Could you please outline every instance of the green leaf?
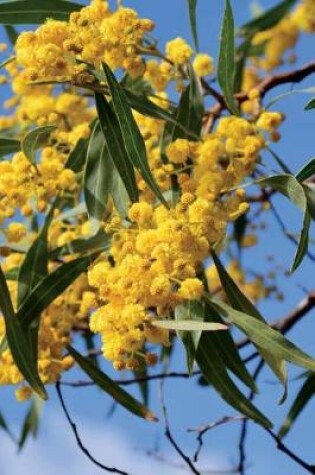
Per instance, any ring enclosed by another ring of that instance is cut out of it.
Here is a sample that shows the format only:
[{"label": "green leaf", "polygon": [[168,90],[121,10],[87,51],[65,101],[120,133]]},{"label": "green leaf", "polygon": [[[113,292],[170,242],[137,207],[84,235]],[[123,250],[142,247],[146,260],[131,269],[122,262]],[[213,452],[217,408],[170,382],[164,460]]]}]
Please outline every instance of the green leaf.
[{"label": "green leaf", "polygon": [[246,232],[246,230],[248,223],[248,219],[245,213],[238,218],[236,220],[234,223],[233,230],[233,237],[237,244],[239,251],[241,248],[241,244]]},{"label": "green leaf", "polygon": [[265,106],[265,109],[268,109],[273,105],[283,98],[293,95],[298,94],[313,94],[315,91],[315,87],[308,87],[310,88],[297,89],[293,89],[280,94],[271,99],[269,103]]},{"label": "green leaf", "polygon": [[[223,288],[232,307],[249,315],[256,319],[266,323],[263,317],[258,310],[240,289],[228,273],[222,264],[219,258],[213,250],[212,253],[212,257],[215,265]],[[258,345],[257,348],[265,360],[284,387],[284,393],[281,402],[284,402],[287,392],[287,374],[283,359],[276,358],[273,353],[266,350]]]},{"label": "green leaf", "polygon": [[65,255],[78,254],[102,252],[109,250],[112,236],[105,233],[103,229],[100,228],[98,232],[94,236],[87,238],[82,238],[76,239],[62,246],[56,248],[50,251],[49,256],[51,259],[55,259]]},{"label": "green leaf", "polygon": [[183,90],[175,115],[175,121],[169,129],[169,134],[172,142],[179,138],[191,140],[199,140],[202,126],[202,121],[204,110],[203,99],[200,90],[199,80],[196,76],[192,67],[189,68],[190,84]]},{"label": "green leaf", "polygon": [[190,25],[193,38],[196,51],[199,51],[199,46],[197,30],[196,11],[197,4],[197,0],[188,0],[189,13]]},{"label": "green leaf", "polygon": [[68,20],[70,13],[80,10],[84,5],[67,1],[59,0],[14,0],[16,1],[2,2],[0,4],[0,24],[7,25],[16,25],[39,24],[45,22],[46,18],[51,18],[64,21]]},{"label": "green leaf", "polygon": [[0,63],[0,69],[4,68],[6,66],[15,60],[17,58],[14,56],[12,56],[8,58],[7,59]]},{"label": "green leaf", "polygon": [[315,98],[312,98],[306,105],[304,108],[304,110],[309,111],[307,110],[311,110],[315,108]]},{"label": "green leaf", "polygon": [[311,186],[304,184],[303,183],[303,188],[306,196],[307,204],[307,208],[310,215],[313,221],[314,220],[315,222],[315,191],[313,187],[311,189]]},{"label": "green leaf", "polygon": [[244,24],[240,29],[240,34],[244,36],[252,36],[258,32],[264,31],[273,27],[280,22],[286,14],[292,7],[296,2],[296,0],[284,0],[274,7],[271,8],[257,17],[250,21]]},{"label": "green leaf", "polygon": [[86,159],[87,151],[89,143],[89,139],[85,139],[81,138],[76,144],[74,148],[69,155],[67,161],[65,165],[65,168],[70,169],[76,173],[77,173],[81,172],[85,163]]},{"label": "green leaf", "polygon": [[[124,92],[121,88],[115,77],[107,65],[103,63],[103,68],[104,72],[112,99],[113,106],[120,126],[120,130],[123,138],[123,142],[129,158],[131,162],[141,175],[152,191],[165,206],[168,206],[154,179],[148,164],[144,140],[136,123]],[[120,173],[120,170],[118,166],[117,168]]]},{"label": "green leaf", "polygon": [[18,447],[20,451],[24,447],[25,443],[30,435],[36,438],[38,431],[40,419],[42,408],[42,402],[39,398],[34,395],[29,409],[26,414],[21,431],[18,443]]},{"label": "green leaf", "polygon": [[[231,371],[246,385],[253,391],[256,392],[256,385],[251,375],[244,364],[236,347],[233,339],[229,331],[224,331],[222,332],[207,332],[207,340],[208,344],[216,348],[220,354],[223,364]],[[207,302],[193,301],[193,305],[190,305],[190,315],[193,315],[193,318],[208,322],[224,323],[219,313],[210,308]],[[195,357],[195,350],[199,342],[198,337],[198,332],[193,334],[189,333],[185,334],[195,336],[192,342],[194,344],[189,346],[192,351],[192,356]]]},{"label": "green leaf", "polygon": [[47,399],[47,394],[38,374],[38,371],[34,361],[29,342],[26,335],[23,330],[19,320],[15,314],[14,311],[6,281],[0,266],[0,308],[4,317],[7,341],[14,361],[19,370],[25,379],[37,394],[43,399]]},{"label": "green leaf", "polygon": [[91,361],[83,356],[68,344],[67,348],[70,354],[75,360],[81,368],[92,380],[95,384],[107,393],[121,405],[134,414],[149,421],[157,421],[156,416],[148,409],[144,405],[140,403],[111,379],[103,372],[96,367]]},{"label": "green leaf", "polygon": [[79,258],[67,263],[63,264],[39,282],[20,307],[17,315],[24,327],[28,327],[41,313],[44,310],[52,303],[54,299],[64,292],[70,284],[74,282],[83,272],[86,272],[93,259],[93,256]]},{"label": "green leaf", "polygon": [[124,146],[124,142],[123,135],[120,128],[118,120],[115,113],[110,106],[104,96],[98,93],[95,93],[96,106],[103,134],[109,155],[119,174],[125,186],[131,201],[132,202],[138,201],[139,198],[135,175],[133,167],[133,163]]},{"label": "green leaf", "polygon": [[15,46],[16,41],[19,35],[18,31],[12,26],[10,25],[4,25],[4,28],[6,32],[8,38],[12,46]]},{"label": "green leaf", "polygon": [[[175,313],[174,311],[175,318],[179,324],[184,324],[188,321],[192,320],[196,323],[204,323],[205,319],[204,305],[203,305],[198,301],[192,300],[183,303],[175,308]],[[192,373],[193,367],[195,360],[195,356],[196,352],[200,339],[201,335],[201,331],[184,331],[183,332],[181,328],[177,329],[177,333],[180,338],[185,346],[186,354],[187,367],[190,374]],[[218,322],[213,322],[216,324]]]},{"label": "green leaf", "polygon": [[296,397],[296,398],[291,407],[287,416],[278,433],[278,437],[282,439],[287,435],[296,420],[308,403],[315,394],[315,378],[314,374],[310,374],[312,375],[308,376]]},{"label": "green leaf", "polygon": [[173,330],[184,331],[194,331],[192,332],[198,331],[202,332],[203,331],[210,331],[227,330],[228,326],[220,323],[210,322],[205,322],[193,320],[183,320],[179,321],[169,320],[157,320],[152,322],[153,325],[161,328]]},{"label": "green leaf", "polygon": [[296,179],[300,182],[302,182],[313,176],[315,173],[315,158],[312,158],[305,166],[304,165],[300,171],[295,175]]},{"label": "green leaf", "polygon": [[267,145],[267,149],[274,159],[284,173],[289,175],[293,175],[293,173],[291,171],[280,157],[268,146]]},{"label": "green leaf", "polygon": [[303,224],[301,232],[299,236],[296,252],[293,263],[291,267],[290,272],[292,273],[299,267],[308,251],[309,233],[310,226],[311,222],[311,217],[307,208],[304,214]]},{"label": "green leaf", "polygon": [[19,271],[18,278],[18,309],[25,299],[42,278],[44,278],[48,273],[48,245],[47,238],[48,230],[54,215],[54,211],[57,203],[55,202],[48,213],[41,231],[27,252]]},{"label": "green leaf", "polygon": [[87,157],[84,175],[84,191],[85,201],[89,216],[101,221],[104,219],[106,213],[108,197],[109,186],[111,179],[110,167],[108,167],[109,163],[109,159],[106,145],[99,121],[97,122],[91,136],[87,152]]},{"label": "green leaf", "polygon": [[21,145],[19,140],[17,140],[10,138],[2,136],[0,136],[0,157],[3,157],[9,154],[19,152],[21,149]]},{"label": "green leaf", "polygon": [[304,212],[306,205],[306,199],[303,187],[294,176],[288,175],[275,175],[257,181],[256,183],[260,186],[270,186],[271,188],[276,190],[285,196]]},{"label": "green leaf", "polygon": [[265,427],[271,427],[272,425],[270,421],[244,396],[229,376],[224,363],[222,359],[222,355],[219,348],[215,345],[213,343],[209,337],[211,333],[203,332],[198,347],[196,354],[196,360],[204,377],[216,390],[226,402],[246,416]]},{"label": "green leaf", "polygon": [[49,136],[57,127],[52,125],[48,125],[46,126],[42,126],[34,129],[25,136],[22,140],[21,144],[23,153],[34,166],[36,163],[36,150],[41,147],[46,143]]},{"label": "green leaf", "polygon": [[218,82],[223,92],[227,107],[235,115],[240,116],[239,107],[234,97],[235,64],[234,51],[234,23],[233,14],[230,2],[230,0],[226,0],[225,4],[225,8],[220,37],[220,47],[217,71]]},{"label": "green leaf", "polygon": [[243,312],[238,311],[221,301],[209,295],[208,300],[210,306],[218,311],[245,333],[254,344],[275,355],[277,358],[285,360],[293,364],[310,370],[315,371],[315,360],[308,355],[283,336],[280,332],[276,331],[265,323],[253,318]]},{"label": "green leaf", "polygon": [[153,95],[154,91],[151,85],[148,81],[144,80],[142,76],[134,78],[130,74],[126,73],[120,82],[121,86],[125,89],[125,93],[127,89],[128,90],[133,94],[145,97],[148,95]]}]

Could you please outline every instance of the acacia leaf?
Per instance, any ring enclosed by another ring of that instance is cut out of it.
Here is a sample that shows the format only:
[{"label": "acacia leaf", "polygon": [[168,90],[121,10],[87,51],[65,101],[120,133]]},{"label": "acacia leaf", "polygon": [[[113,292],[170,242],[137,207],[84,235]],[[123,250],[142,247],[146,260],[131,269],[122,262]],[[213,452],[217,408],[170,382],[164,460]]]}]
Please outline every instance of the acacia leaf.
[{"label": "acacia leaf", "polygon": [[230,0],[226,0],[224,14],[220,36],[220,47],[217,71],[218,82],[223,92],[226,104],[230,111],[235,115],[240,116],[239,107],[234,97],[235,65],[235,60],[234,56],[235,52],[234,47],[234,23],[233,12],[231,7]]},{"label": "acacia leaf", "polygon": [[46,399],[48,398],[44,385],[40,379],[27,336],[23,329],[17,316],[14,311],[7,284],[2,270],[0,266],[0,308],[4,318],[6,330],[6,339],[14,361],[24,378],[33,389],[41,398]]},{"label": "acacia leaf", "polygon": [[124,390],[115,382],[99,369],[88,359],[75,350],[72,346],[68,345],[67,348],[70,354],[75,360],[81,368],[91,379],[95,384],[111,396],[117,402],[131,412],[138,416],[150,421],[157,421],[156,417],[152,412],[139,402],[132,396]]}]

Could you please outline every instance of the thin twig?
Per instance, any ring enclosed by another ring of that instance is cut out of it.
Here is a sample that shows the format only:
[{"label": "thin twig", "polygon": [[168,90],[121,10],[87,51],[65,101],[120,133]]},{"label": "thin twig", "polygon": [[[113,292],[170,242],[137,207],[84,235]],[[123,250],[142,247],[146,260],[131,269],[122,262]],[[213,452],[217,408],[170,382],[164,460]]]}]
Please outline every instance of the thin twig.
[{"label": "thin twig", "polygon": [[278,436],[272,432],[272,430],[268,428],[265,428],[265,429],[275,441],[277,444],[277,448],[284,453],[291,459],[295,461],[296,463],[302,467],[308,472],[314,475],[315,473],[315,465],[309,464],[307,463],[288,448]]},{"label": "thin twig", "polygon": [[61,386],[59,380],[56,384],[56,389],[58,397],[64,413],[69,424],[72,430],[76,440],[77,444],[82,452],[86,455],[91,462],[100,468],[108,472],[123,475],[130,475],[126,472],[118,469],[114,467],[109,467],[104,465],[98,461],[92,456],[88,450],[83,444],[79,435],[76,425],[71,418],[65,404],[61,390]]},{"label": "thin twig", "polygon": [[[246,442],[248,425],[248,419],[246,418],[242,421],[242,425],[239,442],[238,446],[239,450],[239,459],[238,468],[240,475],[245,475],[246,452],[245,451]],[[253,380],[256,382],[260,373],[264,366],[265,361],[261,358],[253,374]],[[248,398],[251,402],[255,396],[255,391],[251,390]]]},{"label": "thin twig", "polygon": [[164,384],[165,380],[162,379],[160,386],[160,396],[163,416],[164,420],[165,428],[165,435],[175,450],[186,464],[189,467],[190,471],[196,475],[202,475],[197,469],[194,464],[191,460],[190,457],[185,454],[179,446],[173,436],[171,432],[168,417],[166,405],[164,397]]},{"label": "thin twig", "polygon": [[242,421],[247,418],[245,417],[247,416],[225,416],[220,419],[198,428],[187,429],[188,432],[198,432],[197,438],[198,446],[195,453],[193,458],[194,462],[198,462],[198,458],[203,446],[203,436],[209,431],[219,426],[232,422]]}]

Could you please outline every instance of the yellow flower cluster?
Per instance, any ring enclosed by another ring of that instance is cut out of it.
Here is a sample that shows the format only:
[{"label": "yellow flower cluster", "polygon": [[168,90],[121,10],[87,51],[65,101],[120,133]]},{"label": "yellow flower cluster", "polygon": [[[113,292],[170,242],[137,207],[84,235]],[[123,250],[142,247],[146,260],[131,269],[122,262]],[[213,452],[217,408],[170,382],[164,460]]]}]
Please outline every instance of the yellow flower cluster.
[{"label": "yellow flower cluster", "polygon": [[[50,384],[56,382],[62,372],[67,370],[72,366],[73,362],[72,357],[63,355],[66,346],[70,341],[70,332],[74,325],[84,321],[87,317],[90,310],[95,304],[95,296],[93,292],[87,290],[87,278],[83,273],[73,284],[44,311],[41,317],[38,342],[38,367],[40,376],[44,384]],[[0,384],[5,385],[14,385],[23,383],[23,378],[15,364],[9,349],[6,349],[0,353],[0,362],[1,366],[0,377]],[[23,254],[11,253],[5,260],[2,266],[5,272],[22,264]],[[22,386],[17,391],[16,395],[18,400],[22,401],[28,398],[32,394],[28,387]],[[8,281],[9,288],[13,302],[16,301],[17,286],[16,281]],[[0,317],[0,341],[5,333],[4,318]]]},{"label": "yellow flower cluster", "polygon": [[166,154],[176,174],[181,193],[180,201],[170,209],[148,202],[145,191],[141,194],[143,201],[132,205],[128,214],[130,225],[126,226],[115,216],[105,229],[113,234],[110,252],[111,260],[104,259],[92,266],[89,272],[89,284],[98,291],[102,306],[91,316],[90,330],[101,334],[105,358],[112,360],[115,368],[120,369],[138,367],[140,358],[145,359],[144,348],[145,342],[168,344],[167,331],[154,327],[154,320],[160,318],[170,318],[173,311],[182,301],[202,298],[204,287],[198,276],[204,260],[209,254],[210,247],[224,239],[227,222],[234,220],[248,210],[244,190],[230,191],[252,172],[259,154],[265,145],[265,140],[258,130],[276,130],[282,120],[281,116],[265,112],[258,120],[257,125],[236,117],[222,118],[219,122],[216,131],[204,137],[203,141],[191,142],[185,139],[178,139],[166,147]]},{"label": "yellow flower cluster", "polygon": [[49,20],[34,32],[25,32],[20,35],[16,44],[17,63],[25,68],[27,77],[32,81],[39,80],[72,80],[77,83],[88,81],[90,76],[84,63],[89,63],[98,68],[103,60],[112,68],[124,67],[132,76],[140,76],[144,70],[144,64],[138,53],[145,35],[152,30],[154,26],[152,21],[145,19],[139,19],[136,12],[132,9],[120,7],[116,12],[111,12],[107,1],[101,0],[92,0],[91,4],[77,12],[72,13],[68,22]]},{"label": "yellow flower cluster", "polygon": [[315,33],[315,4],[314,0],[301,0],[294,10],[287,15],[274,27],[258,33],[254,36],[253,43],[254,46],[265,45],[264,50],[264,56],[253,59],[254,64],[267,71],[274,69],[283,63],[283,55],[289,50],[294,48],[301,32]]}]

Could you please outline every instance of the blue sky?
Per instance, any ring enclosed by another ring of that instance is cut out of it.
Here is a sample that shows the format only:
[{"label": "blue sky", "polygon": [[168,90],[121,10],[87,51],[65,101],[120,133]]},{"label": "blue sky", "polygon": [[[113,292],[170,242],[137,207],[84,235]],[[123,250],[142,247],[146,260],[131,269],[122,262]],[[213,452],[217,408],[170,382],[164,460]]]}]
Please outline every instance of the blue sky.
[{"label": "blue sky", "polygon": [[[162,423],[150,424],[134,417],[119,408],[110,419],[105,417],[112,404],[107,396],[93,388],[74,389],[68,388],[64,393],[70,411],[78,426],[82,438],[93,454],[102,462],[128,470],[131,474],[176,475],[184,472],[146,455],[146,451],[158,450],[166,460],[176,464],[182,463],[164,440]],[[17,456],[15,446],[0,432],[1,475],[42,473],[46,475],[75,473],[81,475],[105,473],[90,464],[79,450],[59,406],[54,388],[51,388],[50,399],[45,407],[38,440],[27,444],[23,452]],[[177,440],[188,453],[192,453],[196,447],[194,434],[187,434],[186,429],[219,419],[223,416],[236,414],[209,388],[201,388],[193,381],[176,380],[165,383],[171,426]],[[304,112],[303,107],[310,97],[306,95],[293,95],[278,103],[273,109],[285,112],[287,119],[282,128],[283,140],[273,147],[295,172],[314,155],[314,112]],[[172,37],[182,36],[191,42],[186,0],[130,0],[123,3],[135,8],[141,16],[151,18],[156,21],[156,36],[162,45]],[[252,475],[265,475],[268,471],[272,474],[298,475],[305,472],[278,451],[274,443],[262,429],[251,423],[249,431],[247,454],[250,467],[248,473]],[[246,265],[257,272],[269,269],[271,264],[266,263],[266,255],[273,253],[276,257],[276,263],[285,270],[289,268],[294,252],[294,246],[282,236],[271,216],[266,216],[267,230],[262,233],[259,246],[247,252]],[[209,469],[226,468],[233,466],[237,461],[237,446],[240,424],[236,422],[214,430],[205,437],[205,445],[200,465]],[[304,297],[302,287],[312,289],[312,264],[306,260],[293,278],[288,279],[279,271],[279,288],[287,295],[284,302],[271,301],[261,307],[266,317],[271,321],[283,316]],[[218,48],[219,20],[222,16],[223,0],[198,0],[198,17],[201,51],[216,56]],[[261,393],[256,402],[278,426],[281,422],[299,386],[299,382],[292,382],[288,400],[281,408],[277,405],[281,392],[269,371],[263,371],[260,380]],[[296,424],[295,429],[287,439],[287,443],[300,455],[311,462],[314,454],[314,402],[311,402]],[[304,322],[290,333],[290,338],[314,356],[314,312],[306,317]],[[11,390],[1,389],[0,411],[8,415],[14,431],[18,429],[25,406],[17,404]],[[290,231],[299,229],[301,217],[284,198],[280,197],[275,201]],[[297,51],[300,65],[312,59],[315,39],[303,37]],[[234,0],[233,7],[238,26],[250,17],[250,2],[245,0]],[[149,402],[160,417],[159,383],[153,383]],[[178,343],[172,369],[184,370],[184,352]],[[314,78],[310,77],[297,88],[314,86]],[[262,0],[261,4],[266,8],[276,4],[276,0]],[[291,87],[286,86],[269,94],[269,99]],[[77,373],[67,375],[65,379],[84,378]],[[300,372],[290,367],[290,378]],[[265,162],[271,160],[266,154]],[[136,387],[133,394],[139,395]]]}]

